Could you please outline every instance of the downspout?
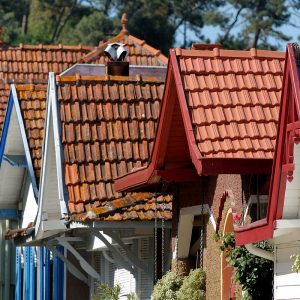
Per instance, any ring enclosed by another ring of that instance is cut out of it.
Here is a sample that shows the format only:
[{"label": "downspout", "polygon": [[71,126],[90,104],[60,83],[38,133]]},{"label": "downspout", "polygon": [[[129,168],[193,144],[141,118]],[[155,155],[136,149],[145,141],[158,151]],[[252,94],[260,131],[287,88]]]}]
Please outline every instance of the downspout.
[{"label": "downspout", "polygon": [[272,252],[265,250],[261,249],[257,247],[253,244],[246,244],[245,247],[250,253],[256,256],[269,260],[274,262],[274,254]]}]

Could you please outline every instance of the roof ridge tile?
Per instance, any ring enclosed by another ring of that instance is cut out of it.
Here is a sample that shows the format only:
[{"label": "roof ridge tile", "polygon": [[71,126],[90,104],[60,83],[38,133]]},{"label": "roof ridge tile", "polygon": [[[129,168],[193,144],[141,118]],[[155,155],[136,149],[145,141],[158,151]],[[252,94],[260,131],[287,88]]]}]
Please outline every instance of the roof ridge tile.
[{"label": "roof ridge tile", "polygon": [[152,83],[157,84],[164,83],[164,81],[158,77],[152,76],[132,75],[134,76],[124,76],[102,75],[83,75],[78,74],[74,75],[67,76],[63,75],[57,75],[56,77],[56,81],[58,84],[71,83],[82,83],[80,84],[87,82],[115,82],[142,83]]}]

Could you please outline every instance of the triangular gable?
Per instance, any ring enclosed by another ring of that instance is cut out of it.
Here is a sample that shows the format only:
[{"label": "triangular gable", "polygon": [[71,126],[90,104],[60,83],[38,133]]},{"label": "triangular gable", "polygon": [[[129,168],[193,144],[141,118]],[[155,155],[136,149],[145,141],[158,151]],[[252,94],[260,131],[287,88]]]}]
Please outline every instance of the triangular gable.
[{"label": "triangular gable", "polygon": [[17,94],[15,85],[11,85],[11,89],[4,123],[3,128],[0,145],[0,159],[1,167],[5,160],[13,166],[20,166],[27,167],[31,182],[32,182],[34,192],[36,199],[38,196],[38,188],[34,171],[32,159],[30,154],[29,145],[26,136],[26,131],[23,120],[20,105]]},{"label": "triangular gable", "polygon": [[[249,81],[248,86],[240,79],[237,87],[231,84],[229,88],[233,91],[232,95],[227,94],[227,101],[236,102],[233,96],[238,87],[242,90],[250,91],[254,90],[248,78],[248,74],[258,73],[258,81],[262,81],[261,73],[254,63],[260,63],[256,56],[261,55],[261,60],[274,59],[279,69],[271,70],[269,66],[265,72],[267,77],[274,79],[273,86],[266,87],[267,92],[265,98],[270,98],[268,92],[272,93],[281,87],[280,74],[282,74],[280,63],[283,59],[282,54],[275,52],[263,52],[255,53],[244,51],[229,52],[225,50],[220,54],[215,51],[196,51],[180,50],[170,50],[170,56],[161,116],[150,163],[147,168],[141,169],[119,178],[116,182],[116,191],[124,191],[133,190],[145,185],[158,181],[162,178],[167,181],[187,181],[195,178],[195,173],[202,175],[231,174],[263,173],[271,169],[272,162],[271,155],[273,147],[270,140],[274,138],[274,129],[264,128],[266,139],[263,145],[255,146],[261,142],[257,138],[258,128],[255,133],[245,127],[248,122],[246,117],[240,120],[240,114],[233,116],[233,112],[241,110],[249,110],[249,103],[235,105],[231,112],[233,122],[245,124],[243,128],[246,133],[244,148],[240,143],[235,144],[239,136],[236,132],[236,127],[225,130],[225,138],[218,131],[218,124],[210,124],[206,119],[209,113],[212,121],[214,117],[212,110],[213,104],[207,104],[207,116],[194,103],[190,104],[194,100],[191,94],[195,91],[195,96],[200,97],[198,91],[202,91],[199,83],[208,80],[210,87],[203,85],[203,94],[208,94],[211,98],[216,92],[223,89],[219,87],[225,82],[217,82],[217,75],[213,73],[228,74],[229,79],[234,76],[232,69],[222,70],[220,65],[214,65],[222,54],[224,58],[222,63],[226,68],[226,56],[230,57],[237,61],[242,57],[251,61],[252,70],[243,68],[244,79]],[[201,135],[207,134],[204,130],[210,130],[215,125],[217,134],[211,133],[212,138],[205,143],[209,144],[218,143],[213,150],[222,149],[222,142],[226,142],[232,146],[226,155],[217,151],[215,155],[211,155],[212,151],[204,149],[205,144],[201,140]],[[203,57],[212,57],[211,65],[201,68],[200,62],[193,62],[192,58]],[[167,161],[171,154],[177,154],[184,149],[185,163],[180,166],[178,157],[173,158],[173,164]],[[266,112],[270,112],[273,108],[279,105],[279,100],[275,95],[275,99],[263,99],[275,102],[266,104]],[[197,117],[208,126],[197,127]],[[186,62],[180,62],[178,57],[183,53],[186,58]],[[264,116],[254,116],[262,123],[266,122]],[[245,150],[250,152],[250,156],[240,155]],[[226,109],[226,105],[221,104],[216,109]],[[188,68],[193,65],[194,73],[190,74]],[[271,119],[275,129],[276,116]],[[203,102],[210,98],[202,96]],[[171,145],[178,145],[171,150]],[[173,132],[179,132],[178,137]],[[247,146],[249,139],[251,147]],[[226,92],[227,86],[222,87]],[[256,103],[251,99],[250,104]],[[172,121],[178,120],[177,125]],[[185,134],[181,134],[183,127]],[[188,160],[193,167],[189,167]],[[200,100],[199,107],[203,105]],[[200,142],[198,135],[200,130]],[[190,66],[183,66],[184,63]],[[219,125],[224,125],[225,121]],[[193,115],[196,110],[197,114]],[[188,152],[189,156],[187,161]]]},{"label": "triangular gable", "polygon": [[121,21],[122,25],[122,29],[120,33],[116,36],[111,38],[105,42],[100,42],[98,47],[94,50],[87,54],[82,58],[82,62],[89,63],[97,64],[101,64],[105,63],[108,59],[104,53],[104,49],[111,43],[124,43],[129,52],[128,59],[131,65],[156,66],[163,66],[167,64],[168,60],[166,56],[162,54],[160,50],[154,48],[149,45],[143,40],[141,40],[134,36],[130,35],[127,29],[127,15],[123,14]]},{"label": "triangular gable", "polygon": [[266,218],[255,222],[240,228],[236,228],[236,240],[238,245],[246,244],[258,241],[272,238],[276,224],[276,220],[283,218],[283,210],[285,199],[286,185],[293,180],[294,164],[294,147],[299,142],[300,118],[300,86],[298,61],[300,53],[298,46],[289,43],[287,47],[282,96],[275,154],[272,171],[268,209]]},{"label": "triangular gable", "polygon": [[56,89],[54,73],[50,72],[49,75],[49,79],[47,97],[47,102],[44,140],[40,185],[40,191],[38,205],[38,210],[35,231],[35,239],[42,239],[67,229],[64,224],[64,219],[68,214],[66,203],[64,188],[62,165],[62,156],[61,152],[62,148],[60,141],[60,133],[58,117],[58,113]]}]

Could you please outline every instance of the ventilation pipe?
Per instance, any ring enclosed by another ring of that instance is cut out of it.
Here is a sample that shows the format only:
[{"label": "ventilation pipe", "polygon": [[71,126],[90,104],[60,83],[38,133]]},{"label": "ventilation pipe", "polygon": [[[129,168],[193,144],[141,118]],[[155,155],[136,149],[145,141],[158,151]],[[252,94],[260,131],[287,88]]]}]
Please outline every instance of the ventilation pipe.
[{"label": "ventilation pipe", "polygon": [[124,44],[118,43],[111,43],[113,44],[108,44],[108,45],[104,51],[105,55],[111,60],[107,62],[106,69],[106,73],[107,75],[120,76],[129,76],[129,62],[124,61],[125,59],[128,55],[128,51],[125,49]]}]

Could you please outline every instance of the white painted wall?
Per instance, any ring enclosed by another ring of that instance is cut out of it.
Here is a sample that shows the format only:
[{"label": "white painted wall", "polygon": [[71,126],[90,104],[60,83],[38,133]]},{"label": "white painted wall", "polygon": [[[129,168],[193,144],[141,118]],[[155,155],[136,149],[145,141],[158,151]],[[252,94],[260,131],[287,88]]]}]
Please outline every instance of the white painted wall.
[{"label": "white painted wall", "polygon": [[295,243],[293,244],[281,244],[275,246],[275,257],[274,280],[274,299],[278,300],[285,299],[300,299],[300,274],[292,272],[291,268],[292,268],[293,261],[290,257],[294,254],[300,254],[300,243]]},{"label": "white painted wall", "polygon": [[31,182],[28,188],[25,192],[24,197],[25,206],[23,212],[22,224],[21,228],[23,228],[27,227],[30,222],[34,222],[37,214],[37,204],[35,200],[35,199]]},{"label": "white painted wall", "polygon": [[[14,167],[4,160],[3,159],[0,171],[0,208],[10,208],[17,209],[22,196],[21,193],[22,189],[25,170],[24,168]],[[20,131],[19,125],[17,119],[15,108],[13,108],[12,111],[4,153],[6,155],[25,155],[25,153]]]},{"label": "white painted wall", "polygon": [[285,198],[283,210],[283,215],[282,219],[299,219],[300,217],[300,144],[296,145],[295,143],[294,148],[294,159],[295,169],[293,175],[293,179],[290,183],[288,180],[286,187]]},{"label": "white painted wall", "polygon": [[294,146],[294,158],[295,170],[293,174],[293,179],[290,183],[288,180],[286,187],[282,219],[276,221],[276,226],[273,237],[275,261],[274,266],[274,299],[278,300],[289,299],[300,299],[300,274],[293,272],[292,269],[293,259],[291,259],[291,255],[296,254],[300,254],[300,173],[300,144]]}]

